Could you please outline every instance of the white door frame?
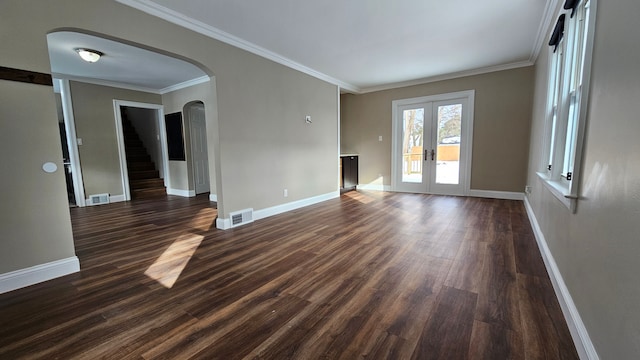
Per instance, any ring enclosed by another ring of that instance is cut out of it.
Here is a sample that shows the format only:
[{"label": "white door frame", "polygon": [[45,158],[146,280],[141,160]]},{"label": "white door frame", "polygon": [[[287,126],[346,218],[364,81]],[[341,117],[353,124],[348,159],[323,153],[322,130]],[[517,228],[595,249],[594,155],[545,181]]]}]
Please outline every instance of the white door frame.
[{"label": "white door frame", "polygon": [[163,167],[164,183],[167,188],[170,183],[169,177],[168,154],[166,136],[166,129],[164,119],[163,105],[128,101],[114,99],[113,102],[115,119],[121,174],[121,178],[124,194],[125,201],[131,200],[126,155],[123,130],[122,126],[121,107],[134,107],[155,110],[158,126],[161,146],[162,164],[158,165]]},{"label": "white door frame", "polygon": [[211,192],[210,185],[208,154],[208,150],[206,153],[207,157],[206,166],[207,164],[207,186],[208,190],[204,191],[198,192],[196,165],[196,160],[194,154],[194,129],[193,122],[194,108],[197,107],[201,108],[203,116],[202,121],[204,125],[204,129],[205,145],[208,149],[209,144],[207,142],[206,123],[205,110],[204,103],[200,102],[194,102],[187,105],[188,111],[188,116],[190,136],[190,150],[191,152],[190,156],[194,186],[194,192],[196,195],[200,193]]},{"label": "white door frame", "polygon": [[73,106],[70,89],[70,84],[68,79],[55,79],[60,87],[60,91],[67,143],[68,150],[73,182],[74,194],[77,206],[82,207],[86,206],[85,193],[78,147]]},{"label": "white door frame", "polygon": [[460,156],[465,160],[461,161],[460,174],[460,182],[464,193],[456,195],[468,195],[470,191],[470,184],[473,136],[474,102],[475,94],[475,90],[467,90],[463,91],[427,96],[397,100],[392,101],[392,130],[391,187],[391,191],[401,191],[400,186],[400,177],[402,176],[398,162],[400,158],[399,139],[401,132],[402,118],[399,113],[399,109],[405,106],[426,103],[432,103],[455,99],[466,98],[466,110],[463,114],[463,118],[461,130],[461,137],[466,140],[462,145]]}]

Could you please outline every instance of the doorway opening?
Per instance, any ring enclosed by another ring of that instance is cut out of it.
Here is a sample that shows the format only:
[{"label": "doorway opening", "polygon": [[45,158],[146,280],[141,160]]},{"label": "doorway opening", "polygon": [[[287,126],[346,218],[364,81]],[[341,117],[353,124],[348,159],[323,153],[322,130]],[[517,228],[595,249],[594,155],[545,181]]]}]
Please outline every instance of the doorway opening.
[{"label": "doorway opening", "polygon": [[195,194],[210,193],[209,167],[206,124],[204,103],[199,101],[185,105],[184,112],[188,118],[190,131],[191,163]]},{"label": "doorway opening", "polygon": [[114,100],[114,109],[122,183],[126,202],[134,198],[144,198],[166,196],[166,188],[169,183],[168,159],[166,143],[166,132],[162,105],[142,103],[118,100]]},{"label": "doorway opening", "polygon": [[61,144],[63,155],[63,159],[67,196],[70,207],[78,206],[82,207],[86,205],[84,186],[82,178],[82,170],[80,164],[78,148],[78,140],[76,136],[75,121],[69,87],[69,80],[54,79],[54,89],[59,123]]},{"label": "doorway opening", "polygon": [[470,187],[470,177],[474,90],[393,101],[392,162],[392,190],[396,191],[450,195],[467,195]]}]

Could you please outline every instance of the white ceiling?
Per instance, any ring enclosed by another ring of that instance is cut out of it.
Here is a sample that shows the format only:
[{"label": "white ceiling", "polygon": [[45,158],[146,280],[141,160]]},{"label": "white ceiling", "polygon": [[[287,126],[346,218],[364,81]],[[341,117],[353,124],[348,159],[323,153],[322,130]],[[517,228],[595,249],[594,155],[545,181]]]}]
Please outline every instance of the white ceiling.
[{"label": "white ceiling", "polygon": [[[540,31],[547,28],[559,0],[325,0],[319,1],[265,0],[116,0],[122,3],[273,60],[340,86],[344,91],[364,92],[529,65],[533,64],[546,35]],[[54,76],[99,83],[113,84],[146,91],[163,92],[209,79],[203,71],[188,62],[129,45],[91,35],[62,31],[47,35],[52,71]],[[81,61],[73,49],[87,47],[106,53],[99,62],[91,64]]]},{"label": "white ceiling", "polygon": [[327,0],[317,1],[283,0],[189,0],[117,0],[117,1],[319,77],[356,92],[365,91],[464,75],[518,67],[532,64],[546,35],[539,32],[546,28],[558,0]]},{"label": "white ceiling", "polygon": [[[112,85],[145,91],[162,93],[178,87],[208,80],[208,76],[199,68],[185,61],[147,50],[110,40],[90,35],[65,31],[61,31],[48,34],[47,39],[52,72],[54,77],[71,79],[108,85]],[[75,48],[87,48],[97,50],[105,54],[97,63],[88,63],[80,59]]]}]

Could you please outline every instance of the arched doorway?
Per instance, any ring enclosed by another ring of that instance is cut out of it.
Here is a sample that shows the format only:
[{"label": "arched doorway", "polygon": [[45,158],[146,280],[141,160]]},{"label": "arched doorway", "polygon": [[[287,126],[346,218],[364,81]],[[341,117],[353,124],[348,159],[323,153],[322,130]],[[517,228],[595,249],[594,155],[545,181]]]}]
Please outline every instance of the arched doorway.
[{"label": "arched doorway", "polygon": [[189,122],[190,136],[191,166],[194,184],[195,194],[200,194],[210,192],[209,167],[205,109],[204,104],[200,101],[185,104],[184,112]]}]

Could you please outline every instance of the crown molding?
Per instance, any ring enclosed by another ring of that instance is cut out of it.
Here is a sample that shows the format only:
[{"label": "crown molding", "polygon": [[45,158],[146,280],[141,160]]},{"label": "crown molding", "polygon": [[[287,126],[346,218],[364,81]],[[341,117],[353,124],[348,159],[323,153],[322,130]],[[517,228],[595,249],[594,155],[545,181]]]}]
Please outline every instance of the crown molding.
[{"label": "crown molding", "polygon": [[514,69],[533,65],[534,63],[528,60],[519,62],[470,70],[424,78],[402,82],[400,82],[365,88],[361,89],[360,94],[380,91],[418,85],[464,77],[489,73],[494,72]]},{"label": "crown molding", "polygon": [[161,94],[166,94],[166,93],[178,90],[185,88],[203,83],[210,81],[210,77],[207,75],[201,77],[190,80],[184,82],[169,86],[165,88],[159,90],[160,95]]},{"label": "crown molding", "polygon": [[531,63],[535,63],[541,50],[545,43],[548,36],[549,28],[554,17],[558,10],[560,3],[558,0],[547,0],[544,11],[542,19],[539,26],[536,39],[534,43],[530,57]]},{"label": "crown molding", "polygon": [[193,31],[241,49],[283,65],[319,79],[330,83],[348,91],[357,92],[361,91],[358,87],[342,81],[308,67],[269,50],[204,23],[148,0],[115,0],[118,2]]},{"label": "crown molding", "polygon": [[146,87],[123,83],[101,79],[90,78],[86,77],[72,75],[60,73],[52,73],[52,77],[56,79],[61,79],[92,84],[117,88],[128,90],[144,92],[156,94],[162,95],[159,89],[150,88]]}]

